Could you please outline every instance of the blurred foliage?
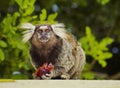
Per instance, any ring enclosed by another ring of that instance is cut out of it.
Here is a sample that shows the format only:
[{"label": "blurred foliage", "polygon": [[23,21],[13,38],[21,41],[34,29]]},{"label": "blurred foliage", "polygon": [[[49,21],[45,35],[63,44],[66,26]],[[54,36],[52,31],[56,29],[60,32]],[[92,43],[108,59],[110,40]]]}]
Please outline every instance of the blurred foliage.
[{"label": "blurred foliage", "polygon": [[[112,57],[112,53],[110,53],[108,48],[107,46],[113,42],[113,39],[108,37],[103,38],[102,40],[98,42],[95,37],[91,32],[91,28],[88,26],[86,26],[86,36],[82,37],[79,41],[82,43],[82,47],[84,48],[86,55],[92,56],[93,60],[92,62],[93,62],[97,61],[102,67],[106,67],[107,64],[106,59],[110,59]],[[96,63],[91,63],[91,64],[89,63],[88,62],[86,67],[88,67],[84,69],[85,71],[85,72],[81,77],[81,78],[90,79],[94,79],[94,74],[91,72],[89,71],[94,67],[92,66]]]},{"label": "blurred foliage", "polygon": [[57,13],[52,14],[48,15],[48,18],[47,15],[47,11],[44,9],[42,9],[41,12],[42,12],[39,16],[40,21],[38,22],[41,24],[47,23],[51,23],[52,24],[57,23],[55,20],[55,19],[57,15]]},{"label": "blurred foliage", "polygon": [[[34,9],[34,4],[35,0],[31,0],[29,3],[29,0],[24,0],[26,1],[22,0],[23,1],[19,0],[16,0],[16,3],[20,6],[19,11],[14,12],[13,14],[7,13],[7,16],[1,21],[0,26],[1,31],[0,32],[1,35],[0,36],[1,41],[0,42],[1,43],[0,46],[1,46],[0,53],[0,61],[1,59],[0,63],[2,68],[5,68],[2,70],[0,70],[1,75],[0,73],[1,78],[14,78],[13,72],[19,71],[23,74],[18,74],[23,76],[20,77],[21,78],[26,78],[27,72],[22,72],[22,70],[26,70],[27,71],[31,69],[31,66],[29,62],[28,51],[28,45],[23,44],[21,41],[22,37],[20,36],[22,36],[21,31],[22,30],[18,29],[18,25],[23,22],[26,22],[34,19],[30,16],[33,13]],[[17,76],[18,78],[19,78],[19,76]],[[24,7],[23,5],[24,3]],[[29,4],[26,4],[27,3]]]},{"label": "blurred foliage", "polygon": [[[27,71],[31,70],[32,67],[30,62],[29,61],[29,52],[28,54],[29,46],[27,44],[23,44],[21,40],[22,40],[22,31],[24,30],[19,29],[19,25],[22,23],[26,22],[39,23],[44,23],[48,22],[52,24],[53,23],[55,23],[54,19],[56,18],[57,14],[58,13],[51,14],[47,16],[47,12],[44,8],[41,12],[42,12],[39,16],[37,15],[32,15],[34,10],[34,6],[35,0],[16,0],[16,2],[19,6],[19,11],[12,13],[14,14],[10,14],[8,13],[6,17],[1,21],[0,26],[1,31],[0,32],[1,36],[0,34],[0,63],[1,67],[5,67],[4,68],[3,70],[0,70],[1,75],[0,78],[15,78],[19,79],[20,78],[24,78],[24,79],[29,77],[29,73]],[[15,72],[17,74],[12,74]]]},{"label": "blurred foliage", "polygon": [[[105,68],[108,64],[107,60],[111,59],[113,55],[112,54],[109,49],[109,45],[114,41],[120,42],[120,29],[119,31],[120,25],[120,16],[119,7],[120,3],[119,0],[111,1],[113,0],[59,0],[48,0],[47,2],[44,0],[11,0],[7,1],[1,0],[0,3],[0,56],[0,70],[0,78],[26,79],[31,78],[32,78],[32,74],[34,70],[29,60],[29,45],[27,44],[23,44],[21,40],[22,40],[22,29],[19,29],[19,25],[22,23],[29,22],[33,24],[38,24],[49,23],[53,24],[57,22],[64,22],[67,27],[68,31],[72,32],[81,44],[84,49],[87,56],[87,62],[85,67],[83,73],[80,78],[85,79],[101,79],[101,77],[96,78],[95,74],[93,70],[98,62],[101,67],[101,68]],[[57,21],[54,20],[57,19]]]},{"label": "blurred foliage", "polygon": [[86,30],[86,36],[81,38],[80,41],[81,42],[84,49],[86,53],[86,54],[91,56],[97,61],[98,61],[99,64],[103,67],[104,67],[108,64],[107,63],[105,60],[111,58],[112,57],[112,53],[109,52],[108,50],[109,50],[107,46],[107,45],[112,43],[113,41],[113,39],[108,37],[103,38],[100,42],[97,41],[95,37],[91,32],[90,26],[89,28],[87,25]]}]

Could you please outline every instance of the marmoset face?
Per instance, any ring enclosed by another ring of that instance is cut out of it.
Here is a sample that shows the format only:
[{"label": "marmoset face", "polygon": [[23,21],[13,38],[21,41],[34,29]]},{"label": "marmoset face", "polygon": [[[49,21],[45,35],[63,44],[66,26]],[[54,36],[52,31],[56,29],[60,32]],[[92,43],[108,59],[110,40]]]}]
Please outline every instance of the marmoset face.
[{"label": "marmoset face", "polygon": [[43,43],[45,43],[49,41],[54,35],[52,28],[50,25],[41,25],[37,27],[36,26],[35,34],[36,34],[38,39],[37,40]]}]

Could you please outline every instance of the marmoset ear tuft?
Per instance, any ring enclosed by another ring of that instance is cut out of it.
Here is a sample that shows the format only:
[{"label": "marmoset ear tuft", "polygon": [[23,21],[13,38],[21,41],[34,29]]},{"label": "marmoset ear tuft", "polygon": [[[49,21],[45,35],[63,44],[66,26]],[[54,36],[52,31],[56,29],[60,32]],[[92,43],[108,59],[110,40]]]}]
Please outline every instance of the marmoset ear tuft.
[{"label": "marmoset ear tuft", "polygon": [[56,35],[63,39],[66,39],[67,37],[65,27],[65,25],[61,23],[57,23],[59,24],[55,24],[51,25],[51,26],[53,30]]},{"label": "marmoset ear tuft", "polygon": [[24,23],[22,24],[21,24],[20,28],[22,29],[26,29],[23,33],[23,40],[21,40],[25,43],[30,40],[30,39],[33,35],[34,34],[35,26],[30,23]]}]

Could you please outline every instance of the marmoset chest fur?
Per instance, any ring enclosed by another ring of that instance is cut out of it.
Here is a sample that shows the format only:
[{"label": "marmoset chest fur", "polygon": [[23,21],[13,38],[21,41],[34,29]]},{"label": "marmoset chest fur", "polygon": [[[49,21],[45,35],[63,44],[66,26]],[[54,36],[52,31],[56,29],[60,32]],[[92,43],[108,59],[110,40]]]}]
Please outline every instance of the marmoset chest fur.
[{"label": "marmoset chest fur", "polygon": [[[32,61],[32,63],[36,70],[37,69],[45,63],[51,63],[54,65],[54,69],[51,73],[49,77],[45,76],[46,77],[41,77],[41,79],[47,79],[58,78],[73,79],[77,79],[80,75],[81,71],[82,71],[85,64],[85,55],[83,50],[79,44],[74,38],[71,34],[67,33],[63,24],[53,24],[55,25],[46,24],[42,25],[34,26],[31,24],[27,23],[22,26],[23,28],[27,28],[28,30],[26,31],[24,36],[23,39],[24,42],[29,41],[31,46],[30,49],[31,63]],[[25,26],[29,26],[29,28],[27,27]]]}]

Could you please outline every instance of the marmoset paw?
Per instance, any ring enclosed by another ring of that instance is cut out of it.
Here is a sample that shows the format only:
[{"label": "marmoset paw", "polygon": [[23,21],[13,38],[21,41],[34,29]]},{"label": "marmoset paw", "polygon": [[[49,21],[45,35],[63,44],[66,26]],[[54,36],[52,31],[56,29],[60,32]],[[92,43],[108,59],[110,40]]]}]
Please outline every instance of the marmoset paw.
[{"label": "marmoset paw", "polygon": [[44,74],[40,77],[43,79],[44,79],[48,80],[52,78],[52,74],[51,73],[49,74],[45,73],[47,74]]},{"label": "marmoset paw", "polygon": [[61,77],[63,79],[70,79],[70,75],[68,74],[62,74]]}]

